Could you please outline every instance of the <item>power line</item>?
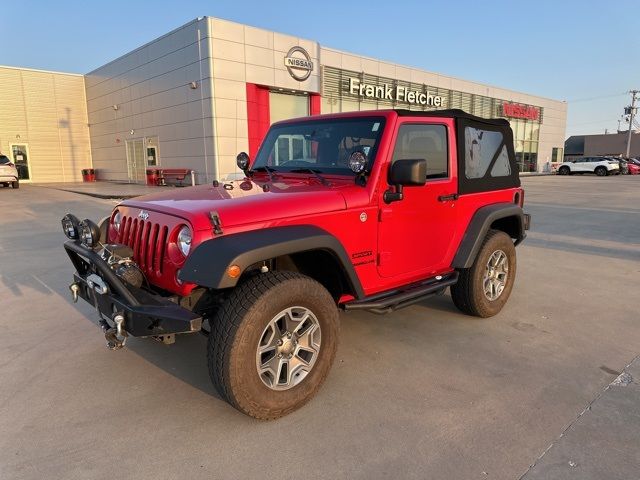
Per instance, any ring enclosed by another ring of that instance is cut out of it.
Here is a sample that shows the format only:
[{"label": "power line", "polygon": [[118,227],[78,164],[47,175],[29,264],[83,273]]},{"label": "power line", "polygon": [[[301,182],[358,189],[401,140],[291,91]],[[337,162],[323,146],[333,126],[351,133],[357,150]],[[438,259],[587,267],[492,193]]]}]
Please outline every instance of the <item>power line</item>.
[{"label": "power line", "polygon": [[590,101],[608,98],[618,97],[621,96],[626,95],[629,93],[627,92],[622,92],[624,93],[619,93],[607,95],[592,97],[583,98],[570,100],[567,100],[568,103],[573,103]]},{"label": "power line", "polygon": [[615,118],[617,119],[605,119],[587,122],[575,123],[569,123],[568,126],[575,126],[588,125],[598,123],[602,123],[615,122],[619,119]]}]

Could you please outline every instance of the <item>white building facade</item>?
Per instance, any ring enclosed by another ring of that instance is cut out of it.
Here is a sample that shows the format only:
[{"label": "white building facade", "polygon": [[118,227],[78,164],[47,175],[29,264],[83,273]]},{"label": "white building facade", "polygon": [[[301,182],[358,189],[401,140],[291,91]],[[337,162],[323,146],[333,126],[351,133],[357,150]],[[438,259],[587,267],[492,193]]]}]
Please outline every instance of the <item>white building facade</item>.
[{"label": "white building facade", "polygon": [[565,136],[567,103],[450,77],[323,47],[314,41],[209,17],[201,17],[85,75],[83,92],[78,95],[85,97],[92,163],[100,180],[145,182],[145,170],[151,168],[184,168],[194,170],[198,184],[238,175],[235,160],[237,152],[246,151],[254,156],[270,124],[282,119],[321,113],[392,108],[423,110],[458,108],[479,116],[508,118],[514,131],[515,149],[521,171],[543,171],[548,162],[561,159]]}]

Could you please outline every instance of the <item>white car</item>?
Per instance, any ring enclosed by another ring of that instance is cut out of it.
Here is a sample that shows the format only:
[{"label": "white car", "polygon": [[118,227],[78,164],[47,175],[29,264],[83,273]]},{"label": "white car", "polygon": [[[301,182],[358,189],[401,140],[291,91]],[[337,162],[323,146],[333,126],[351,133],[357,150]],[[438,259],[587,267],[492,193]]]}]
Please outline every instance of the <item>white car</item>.
[{"label": "white car", "polygon": [[594,173],[599,176],[604,176],[614,174],[618,174],[620,170],[619,162],[612,159],[601,157],[584,157],[571,161],[566,161],[559,166],[558,171],[558,175],[564,175],[590,173]]},{"label": "white car", "polygon": [[17,169],[15,165],[11,162],[9,158],[4,155],[0,154],[0,184],[6,187],[12,185],[14,189],[19,188],[19,181]]}]

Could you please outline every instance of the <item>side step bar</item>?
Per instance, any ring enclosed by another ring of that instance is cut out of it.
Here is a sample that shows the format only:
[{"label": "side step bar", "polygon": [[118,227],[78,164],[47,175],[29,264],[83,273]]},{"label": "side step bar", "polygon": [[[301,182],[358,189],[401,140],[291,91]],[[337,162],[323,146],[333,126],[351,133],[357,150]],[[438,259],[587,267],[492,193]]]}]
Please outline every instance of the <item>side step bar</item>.
[{"label": "side step bar", "polygon": [[374,295],[361,300],[355,300],[343,305],[344,310],[368,310],[374,313],[381,314],[389,313],[395,310],[411,305],[429,297],[443,292],[445,288],[458,282],[458,272],[452,272],[452,273],[438,277],[433,278],[421,283],[412,285],[403,289],[394,290]]}]

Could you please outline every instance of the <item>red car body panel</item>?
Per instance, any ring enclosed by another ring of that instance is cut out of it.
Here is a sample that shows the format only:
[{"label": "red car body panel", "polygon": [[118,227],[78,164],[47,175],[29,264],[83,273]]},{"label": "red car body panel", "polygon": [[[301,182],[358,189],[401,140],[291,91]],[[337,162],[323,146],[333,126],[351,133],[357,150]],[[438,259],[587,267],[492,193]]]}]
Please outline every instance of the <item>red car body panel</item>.
[{"label": "red car body panel", "polygon": [[[395,111],[363,112],[350,112],[349,117],[385,116],[386,121],[374,165],[365,186],[356,185],[352,176],[322,175],[331,185],[324,185],[312,174],[275,172],[272,182],[265,173],[255,173],[252,179],[223,183],[218,186],[205,185],[149,195],[125,201],[118,208],[126,217],[137,218],[142,210],[148,213],[150,221],[168,226],[167,254],[163,259],[163,273],[150,276],[153,284],[179,295],[187,295],[196,285],[177,283],[176,274],[185,260],[175,244],[175,237],[181,225],[189,225],[193,232],[191,252],[201,243],[214,237],[209,212],[217,212],[225,236],[252,230],[291,225],[314,225],[332,234],[340,241],[350,258],[366,295],[374,294],[426,278],[450,272],[453,258],[473,215],[480,206],[502,202],[513,202],[518,188],[463,195],[454,200],[440,200],[440,196],[450,196],[458,193],[457,143],[454,119],[434,117],[399,117]],[[383,201],[383,193],[389,189],[387,174],[400,123],[440,124],[446,126],[449,145],[449,175],[447,179],[429,180],[425,186],[404,188],[404,200],[388,204]],[[118,234],[111,224],[110,241],[125,243],[122,231]],[[313,118],[344,118],[345,114],[317,116]],[[263,191],[264,184],[268,184],[268,191]],[[149,276],[149,269],[142,268]]]}]

